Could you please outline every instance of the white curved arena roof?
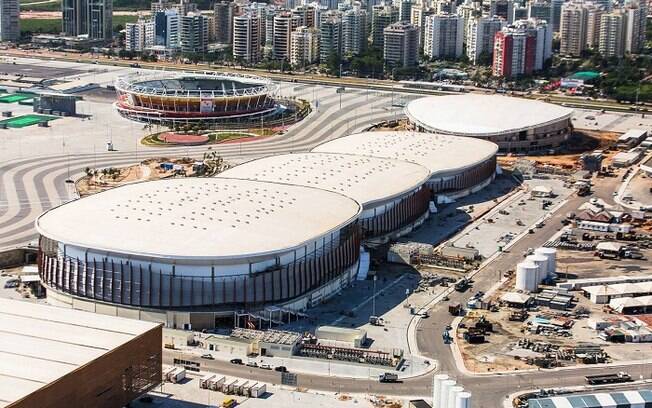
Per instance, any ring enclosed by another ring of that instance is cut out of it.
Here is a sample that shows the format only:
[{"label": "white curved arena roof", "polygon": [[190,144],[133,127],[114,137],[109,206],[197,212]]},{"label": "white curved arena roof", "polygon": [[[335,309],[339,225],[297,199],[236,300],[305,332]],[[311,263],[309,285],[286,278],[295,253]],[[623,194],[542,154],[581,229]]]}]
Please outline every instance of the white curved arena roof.
[{"label": "white curved arena roof", "polygon": [[220,174],[219,177],[225,177],[277,182],[319,188],[339,193],[352,198],[366,208],[375,203],[387,201],[415,190],[425,183],[430,175],[429,170],[422,166],[406,161],[347,154],[301,153],[271,156],[243,163]]},{"label": "white curved arena roof", "polygon": [[342,137],[322,144],[314,148],[313,152],[343,153],[397,159],[419,164],[428,169],[432,175],[461,171],[467,168],[480,164],[496,155],[498,148],[496,144],[487,141],[465,137],[406,131],[382,131],[378,132],[365,132]]},{"label": "white curved arena roof", "polygon": [[405,107],[405,113],[411,121],[422,126],[430,131],[456,135],[479,136],[489,136],[515,132],[541,126],[569,118],[574,110],[564,107],[539,101],[500,95],[463,94],[465,95],[433,96],[418,99],[411,102]]},{"label": "white curved arena roof", "polygon": [[41,215],[36,221],[37,230],[41,235],[63,243],[117,253],[173,259],[225,259],[264,255],[291,250],[342,227],[355,220],[362,210],[356,201],[342,195],[319,189],[281,184],[222,178],[186,178],[138,183],[122,186],[59,206]]}]

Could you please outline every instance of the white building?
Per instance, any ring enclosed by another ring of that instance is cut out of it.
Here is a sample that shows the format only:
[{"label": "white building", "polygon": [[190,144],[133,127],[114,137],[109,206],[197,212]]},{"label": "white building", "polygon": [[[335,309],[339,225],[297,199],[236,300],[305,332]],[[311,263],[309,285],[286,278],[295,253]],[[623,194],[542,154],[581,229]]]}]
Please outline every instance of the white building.
[{"label": "white building", "polygon": [[319,49],[320,55],[319,59],[321,63],[326,63],[332,55],[342,56],[342,22],[341,13],[338,11],[330,11],[323,14],[319,28],[320,32]]},{"label": "white building", "polygon": [[424,54],[432,59],[447,58],[460,58],[463,52],[464,24],[464,19],[460,16],[452,14],[438,14],[426,17],[424,41]]},{"label": "white building", "polygon": [[610,13],[605,13],[601,15],[601,20],[598,47],[598,50],[603,57],[621,57],[624,55],[625,15],[622,11],[614,11]]},{"label": "white building", "polygon": [[255,63],[261,60],[260,32],[261,22],[260,17],[252,13],[248,13],[239,16],[235,16],[233,22],[233,55],[234,59],[244,61],[250,63]]},{"label": "white building", "polygon": [[580,1],[573,1],[564,4],[561,9],[560,34],[561,39],[560,46],[560,54],[566,56],[579,57],[586,48],[587,23],[588,11],[586,5]]},{"label": "white building", "polygon": [[313,27],[302,26],[296,29],[291,35],[291,42],[290,63],[296,67],[301,67],[312,64],[319,61],[319,30]]},{"label": "white building", "polygon": [[626,22],[624,36],[625,43],[624,47],[625,51],[632,54],[636,54],[640,53],[645,43],[646,34],[647,12],[646,2],[640,2],[635,0],[631,0],[626,2],[623,10],[626,16]]},{"label": "white building", "polygon": [[506,21],[498,17],[489,17],[485,16],[471,19],[467,25],[466,41],[467,47],[467,55],[469,59],[473,64],[477,63],[483,53],[489,58],[493,52],[494,41],[496,33],[502,29]]},{"label": "white building", "polygon": [[300,20],[299,16],[295,16],[290,12],[286,11],[273,16],[273,32],[272,36],[273,40],[272,47],[272,54],[274,59],[281,60],[289,60],[291,43],[291,34],[299,25]]}]

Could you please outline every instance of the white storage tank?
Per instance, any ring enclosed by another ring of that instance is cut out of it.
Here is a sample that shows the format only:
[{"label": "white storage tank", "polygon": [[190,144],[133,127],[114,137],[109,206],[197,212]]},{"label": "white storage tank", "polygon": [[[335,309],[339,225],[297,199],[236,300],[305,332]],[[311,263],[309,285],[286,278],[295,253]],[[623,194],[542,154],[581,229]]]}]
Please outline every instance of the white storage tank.
[{"label": "white storage tank", "polygon": [[450,379],[442,381],[441,385],[440,400],[439,406],[442,408],[448,408],[448,399],[451,388],[452,388],[456,385],[456,381]]},{"label": "white storage tank", "polygon": [[441,398],[441,388],[442,382],[449,379],[448,375],[444,374],[439,374],[434,376],[433,383],[433,406],[437,406],[440,404]]},{"label": "white storage tank", "polygon": [[525,261],[517,264],[516,273],[516,284],[515,288],[518,290],[528,291],[531,292],[536,291],[538,284],[537,280],[539,272],[538,273],[539,268],[535,263]]},{"label": "white storage tank", "polygon": [[455,408],[456,400],[458,395],[464,391],[464,387],[457,385],[450,388],[448,398],[448,403],[447,407],[442,407],[445,408]]},{"label": "white storage tank", "polygon": [[538,266],[539,268],[537,276],[537,284],[543,280],[544,280],[547,275],[548,265],[547,257],[540,255],[534,254],[526,257],[526,260],[531,262]]},{"label": "white storage tank", "polygon": [[467,392],[461,392],[456,396],[455,407],[456,408],[471,408],[471,393]]},{"label": "white storage tank", "polygon": [[555,248],[544,247],[540,247],[535,250],[535,254],[538,255],[545,256],[547,259],[547,277],[552,278],[556,272],[556,254],[557,252]]}]

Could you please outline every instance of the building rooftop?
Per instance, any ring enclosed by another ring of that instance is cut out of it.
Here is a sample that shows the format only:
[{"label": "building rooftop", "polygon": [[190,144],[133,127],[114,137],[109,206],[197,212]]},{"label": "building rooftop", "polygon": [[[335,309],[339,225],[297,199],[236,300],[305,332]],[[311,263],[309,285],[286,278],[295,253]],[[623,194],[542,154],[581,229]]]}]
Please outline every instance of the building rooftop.
[{"label": "building rooftop", "polygon": [[632,295],[652,293],[652,282],[640,282],[638,283],[622,283],[601,285],[589,286],[582,289],[589,294],[599,296]]},{"label": "building rooftop", "polygon": [[443,174],[462,170],[479,164],[494,157],[498,150],[498,146],[490,142],[471,138],[425,133],[405,131],[383,131],[379,132],[365,132],[342,137],[322,144],[314,148],[312,152],[329,153],[340,153],[397,159],[419,164],[428,169],[431,175]]},{"label": "building rooftop", "polygon": [[303,153],[271,156],[247,162],[232,168],[220,174],[220,177],[239,178],[263,181],[270,181],[318,188],[339,193],[358,201],[365,208],[377,202],[384,202],[413,191],[427,181],[430,172],[425,167],[404,161],[346,154]]},{"label": "building rooftop", "polygon": [[577,408],[596,407],[637,406],[646,405],[652,402],[652,391],[648,390],[639,390],[635,391],[629,391],[606,393],[599,393],[579,395],[560,396],[556,396],[541,398],[535,398],[528,400],[528,408]]},{"label": "building rooftop", "polygon": [[0,298],[0,324],[3,329],[0,333],[0,407],[7,406],[85,365],[116,348],[157,327],[160,324],[129,319],[106,316],[88,312],[27,302]]},{"label": "building rooftop", "polygon": [[42,214],[35,222],[39,233],[51,239],[73,245],[118,253],[159,258],[192,259],[225,259],[278,253],[291,250],[349,224],[358,217],[362,207],[355,201],[342,195],[318,189],[284,184],[222,178],[184,178],[129,184],[61,205]]},{"label": "building rooftop", "polygon": [[405,112],[412,122],[418,123],[431,131],[460,135],[487,136],[515,132],[570,118],[573,110],[560,106],[539,101],[500,95],[469,94],[460,95],[432,96],[414,100],[405,107]]},{"label": "building rooftop", "polygon": [[240,328],[236,328],[231,332],[230,337],[234,339],[255,340],[267,343],[286,345],[293,345],[298,343],[302,336],[296,332],[276,330],[257,330]]}]

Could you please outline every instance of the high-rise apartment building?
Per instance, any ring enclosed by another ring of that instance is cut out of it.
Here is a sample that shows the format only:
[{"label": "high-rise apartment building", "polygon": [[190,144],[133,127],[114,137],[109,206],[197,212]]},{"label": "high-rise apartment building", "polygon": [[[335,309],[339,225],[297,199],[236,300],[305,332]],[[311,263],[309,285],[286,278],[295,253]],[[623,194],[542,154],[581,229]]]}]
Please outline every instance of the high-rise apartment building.
[{"label": "high-rise apartment building", "polygon": [[411,11],[411,16],[410,23],[415,26],[419,28],[419,40],[418,47],[421,51],[423,48],[425,33],[425,22],[427,16],[435,14],[434,10],[423,5],[415,5]]},{"label": "high-rise apartment building", "polygon": [[312,64],[319,61],[319,37],[320,33],[318,29],[311,27],[302,26],[297,28],[291,35],[291,40],[290,63],[296,67],[301,67]]},{"label": "high-rise apartment building", "polygon": [[88,18],[87,20],[88,5],[86,0],[62,0],[62,33],[67,36],[77,36],[87,34],[87,30]]},{"label": "high-rise apartment building", "polygon": [[372,13],[372,23],[371,27],[372,33],[372,47],[379,49],[383,49],[384,35],[384,29],[394,23],[398,21],[399,15],[399,11],[396,7],[385,5],[386,6],[381,5],[379,6],[374,6]]},{"label": "high-rise apartment building", "polygon": [[273,17],[273,30],[272,57],[277,60],[284,60],[289,61],[290,54],[291,34],[299,25],[300,18],[287,11],[283,11]]},{"label": "high-rise apartment building", "polygon": [[645,43],[646,33],[647,11],[647,4],[645,0],[630,0],[625,2],[623,8],[626,18],[625,33],[624,31],[625,41],[624,49],[626,53],[637,54],[641,52]]},{"label": "high-rise apartment building", "polygon": [[549,1],[541,0],[534,0],[529,3],[527,8],[528,12],[527,18],[530,19],[544,20],[550,24],[552,24],[553,16],[553,10],[552,5]]},{"label": "high-rise apartment building", "polygon": [[418,45],[419,29],[407,22],[397,22],[389,26],[384,29],[384,40],[383,51],[384,61],[387,68],[413,67],[417,65],[418,59]]},{"label": "high-rise apartment building", "polygon": [[575,1],[566,3],[562,6],[561,14],[560,29],[561,42],[560,40],[560,54],[575,57],[579,57],[586,48],[586,40],[588,11],[584,4],[580,1]]},{"label": "high-rise apartment building", "polygon": [[146,37],[146,21],[139,21],[135,23],[127,23],[125,26],[125,50],[135,52],[141,52],[145,49]]},{"label": "high-rise apartment building", "polygon": [[225,44],[231,44],[233,40],[233,21],[235,13],[235,3],[231,1],[219,1],[214,4],[214,20],[215,42]]},{"label": "high-rise apartment building", "polygon": [[298,6],[292,9],[292,14],[299,17],[299,26],[312,27],[317,27],[319,24],[319,8],[315,7],[311,5],[301,5],[303,6]]},{"label": "high-rise apartment building", "polygon": [[495,35],[502,29],[505,24],[504,20],[498,17],[492,17],[484,16],[475,18],[469,21],[467,25],[467,29],[466,42],[467,46],[466,50],[469,60],[474,64],[478,63],[483,54],[491,61],[493,50]]},{"label": "high-rise apartment building", "polygon": [[599,53],[604,57],[623,57],[624,53],[625,42],[624,40],[625,34],[626,17],[622,10],[616,10],[610,13],[604,13],[601,15],[598,48]]},{"label": "high-rise apartment building", "polygon": [[208,28],[209,23],[208,18],[198,13],[191,13],[180,17],[180,25],[179,46],[182,53],[202,53],[208,51],[209,27]]},{"label": "high-rise apartment building", "polygon": [[18,41],[20,37],[20,7],[19,0],[0,0],[0,41]]},{"label": "high-rise apartment building", "polygon": [[249,63],[257,63],[261,60],[260,23],[261,18],[254,13],[247,13],[242,15],[234,17],[233,24],[233,56],[235,60],[240,60]]},{"label": "high-rise apartment building", "polygon": [[599,45],[601,17],[606,11],[603,7],[595,4],[587,3],[585,7],[587,11],[586,22],[586,47],[590,49],[597,49]]},{"label": "high-rise apartment building", "polygon": [[496,16],[501,17],[509,24],[511,24],[513,16],[513,10],[514,4],[513,0],[491,0],[490,5],[489,16]]},{"label": "high-rise apartment building", "polygon": [[368,37],[367,22],[367,12],[359,6],[354,6],[353,8],[344,12],[342,16],[342,27],[343,47],[342,51],[344,55],[358,55],[364,52],[367,48]]},{"label": "high-rise apartment building", "polygon": [[398,2],[399,12],[399,21],[410,22],[411,16],[411,11],[413,6],[412,1],[413,0],[401,0]]},{"label": "high-rise apartment building", "polygon": [[332,55],[337,55],[338,57],[342,55],[342,17],[340,12],[332,10],[322,14],[322,18],[320,24],[320,38],[319,42],[320,56],[320,63],[326,63]]},{"label": "high-rise apartment building", "polygon": [[546,61],[552,56],[552,29],[546,22],[534,20],[521,20],[504,28],[496,34],[494,44],[493,75],[509,78],[525,75],[530,75],[534,72],[543,68]]},{"label": "high-rise apartment building", "polygon": [[426,17],[424,43],[424,54],[432,59],[447,58],[458,58],[462,56],[463,50],[464,24],[464,19],[460,16],[453,14],[439,14]]}]

